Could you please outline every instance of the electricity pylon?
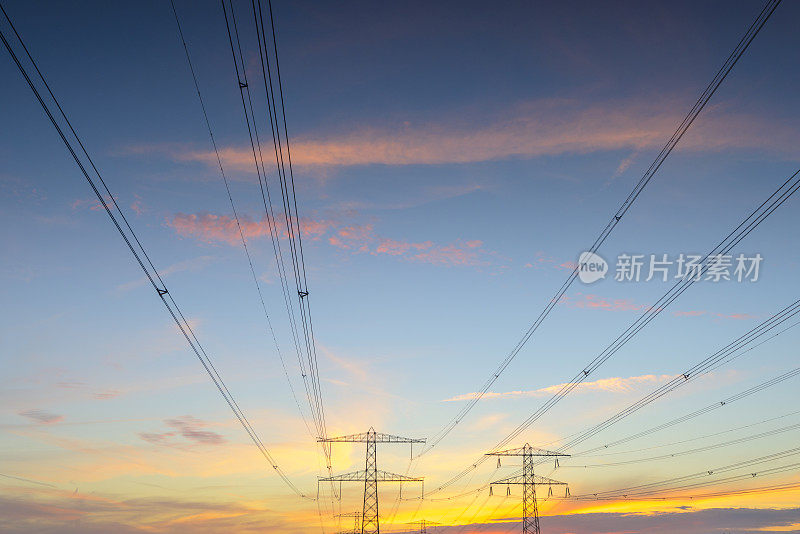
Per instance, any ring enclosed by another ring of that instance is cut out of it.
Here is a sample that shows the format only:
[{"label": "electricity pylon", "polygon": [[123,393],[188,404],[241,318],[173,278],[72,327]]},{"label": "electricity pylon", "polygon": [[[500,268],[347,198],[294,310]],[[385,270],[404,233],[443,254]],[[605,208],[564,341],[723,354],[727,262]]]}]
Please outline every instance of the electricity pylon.
[{"label": "electricity pylon", "polygon": [[336,534],[358,534],[362,531],[360,526],[362,514],[361,512],[356,511],[353,512],[337,514],[336,517],[342,518],[343,517],[354,517],[354,525],[352,530],[340,531]]},{"label": "electricity pylon", "polygon": [[570,455],[551,451],[535,448],[526,443],[523,447],[502,451],[487,453],[487,455],[498,456],[498,467],[500,463],[500,456],[510,456],[523,457],[523,474],[492,482],[490,486],[491,495],[491,485],[499,484],[508,486],[507,494],[510,494],[510,485],[523,485],[523,513],[522,530],[523,534],[540,534],[540,529],[538,509],[536,494],[536,484],[549,486],[549,494],[552,494],[552,485],[567,485],[566,483],[543,477],[534,474],[534,457],[556,457],[556,463],[558,457],[565,457]]},{"label": "electricity pylon", "polygon": [[418,532],[421,534],[427,534],[428,530],[427,531],[427,526],[440,525],[440,523],[423,519],[422,520],[410,522],[406,524],[418,525],[420,529]]},{"label": "electricity pylon", "polygon": [[377,465],[377,443],[407,443],[411,445],[413,454],[413,443],[425,443],[425,439],[414,439],[382,433],[378,433],[371,427],[368,432],[331,438],[319,438],[318,441],[324,443],[366,443],[366,457],[365,470],[339,475],[322,478],[318,481],[323,482],[364,481],[364,493],[363,510],[361,518],[361,534],[376,534],[380,533],[378,509],[378,482],[422,482],[423,478],[410,477],[378,470]]}]

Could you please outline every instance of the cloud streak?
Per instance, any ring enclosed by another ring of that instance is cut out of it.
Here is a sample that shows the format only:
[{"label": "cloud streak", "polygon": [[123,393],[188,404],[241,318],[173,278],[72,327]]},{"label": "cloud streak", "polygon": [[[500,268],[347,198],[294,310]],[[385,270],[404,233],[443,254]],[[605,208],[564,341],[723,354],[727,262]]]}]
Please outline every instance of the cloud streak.
[{"label": "cloud streak", "polygon": [[[336,248],[354,254],[366,254],[393,257],[413,262],[444,266],[488,266],[494,254],[486,250],[481,240],[458,240],[441,245],[430,240],[414,241],[385,237],[376,233],[373,224],[343,224],[334,219],[300,218],[300,226],[303,236],[315,241],[323,241]],[[166,224],[182,237],[195,239],[207,244],[225,244],[236,247],[240,242],[239,230],[234,217],[209,213],[187,214],[178,213],[168,220]],[[269,236],[269,228],[266,220],[255,221],[251,218],[240,216],[242,230],[247,240],[263,238]],[[281,238],[288,237],[283,226],[279,230]]]},{"label": "cloud streak", "polygon": [[155,445],[180,448],[184,448],[188,445],[219,445],[227,442],[222,435],[212,431],[204,430],[208,423],[187,415],[173,419],[164,420],[165,425],[173,430],[161,433],[140,433],[139,435],[142,440]]},{"label": "cloud streak", "polygon": [[[611,377],[589,382],[584,382],[578,385],[575,390],[576,393],[602,392],[615,393],[626,393],[632,391],[642,384],[653,384],[665,382],[673,378],[673,375],[655,375],[650,374],[630,377]],[[522,390],[503,392],[487,392],[482,399],[541,397],[553,395],[568,384],[556,384],[533,390]],[[444,399],[443,402],[453,402],[470,400],[479,397],[477,391]]]},{"label": "cloud streak", "polygon": [[[195,214],[188,214],[178,213],[168,220],[167,224],[183,237],[191,237],[210,244],[221,242],[231,245],[236,245],[240,243],[241,239],[236,219],[230,216],[203,212]],[[256,220],[244,215],[239,217],[239,222],[246,240],[264,237],[270,235],[270,224],[266,217]],[[327,231],[334,222],[329,220],[319,220],[301,217],[299,223],[303,237],[314,239],[319,237]],[[279,214],[276,218],[275,227],[279,236],[285,239],[288,235],[283,216]]]},{"label": "cloud streak", "polygon": [[[300,135],[292,141],[292,158],[295,165],[310,167],[331,167],[373,165],[421,165],[460,164],[514,158],[533,158],[543,156],[617,150],[639,151],[661,147],[681,118],[675,111],[686,107],[682,99],[640,99],[588,103],[584,100],[562,98],[538,100],[514,106],[502,116],[491,118],[478,124],[454,120],[411,125],[405,121],[393,128],[361,126],[346,132]],[[719,105],[708,110],[682,141],[681,148],[697,151],[717,151],[729,149],[769,150],[789,154],[800,140],[800,132],[779,120],[724,110],[725,106]],[[184,149],[172,146],[141,146],[129,148],[128,153],[162,152],[177,161],[216,165],[216,156],[212,151]],[[253,171],[252,153],[249,147],[223,147],[219,153],[228,168],[244,171]],[[617,172],[623,172],[631,162],[624,160]]]},{"label": "cloud streak", "polygon": [[39,424],[54,424],[64,420],[64,415],[55,414],[44,410],[34,409],[18,412],[18,415],[25,417]]}]

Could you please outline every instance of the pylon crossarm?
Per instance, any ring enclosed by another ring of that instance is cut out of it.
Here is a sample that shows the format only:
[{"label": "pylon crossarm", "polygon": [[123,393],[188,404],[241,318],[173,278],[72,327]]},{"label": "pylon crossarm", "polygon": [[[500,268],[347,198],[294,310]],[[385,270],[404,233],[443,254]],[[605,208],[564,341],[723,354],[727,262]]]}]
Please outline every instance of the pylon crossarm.
[{"label": "pylon crossarm", "polygon": [[[422,477],[411,477],[399,474],[392,473],[380,470],[377,470],[376,482],[421,482],[425,479]],[[319,482],[334,482],[338,481],[342,482],[347,481],[365,481],[367,478],[367,474],[365,470],[361,470],[359,471],[337,475],[329,477],[319,478]]]},{"label": "pylon crossarm", "polygon": [[[490,485],[506,485],[515,484],[524,485],[526,482],[524,475],[519,475],[491,482]],[[568,485],[567,483],[537,475],[533,475],[533,483],[540,485]]]},{"label": "pylon crossarm", "polygon": [[426,439],[411,438],[371,431],[369,432],[333,437],[318,438],[317,441],[327,443],[365,443],[369,440],[378,443],[426,443]]},{"label": "pylon crossarm", "polygon": [[569,457],[569,454],[562,453],[555,451],[551,451],[525,445],[525,446],[517,448],[500,451],[494,451],[486,454],[486,455],[497,456],[520,456],[527,455],[541,457]]}]

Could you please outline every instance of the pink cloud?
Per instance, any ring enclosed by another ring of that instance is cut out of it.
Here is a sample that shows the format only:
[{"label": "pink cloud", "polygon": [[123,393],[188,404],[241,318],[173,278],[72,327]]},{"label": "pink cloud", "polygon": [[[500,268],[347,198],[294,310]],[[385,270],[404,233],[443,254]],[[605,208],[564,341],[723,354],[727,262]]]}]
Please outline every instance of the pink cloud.
[{"label": "pink cloud", "polygon": [[541,251],[537,251],[534,256],[533,260],[532,260],[523,265],[527,268],[534,268],[538,269],[543,268],[553,268],[559,270],[574,270],[577,265],[575,261],[563,261],[555,258]]},{"label": "pink cloud", "polygon": [[[72,210],[77,210],[87,208],[93,211],[103,210],[104,208],[100,201],[95,198],[90,198],[86,199],[78,199],[72,202],[71,207]],[[112,199],[109,195],[104,195],[105,202],[109,204],[112,203]]]},{"label": "pink cloud", "polygon": [[365,225],[351,225],[342,227],[335,231],[335,235],[329,237],[328,242],[335,247],[347,250],[352,250],[360,252],[368,252],[370,243],[376,239],[374,233],[372,224]]},{"label": "pink cloud", "polygon": [[[654,310],[650,305],[638,304],[629,299],[610,299],[592,294],[586,294],[578,293],[573,296],[564,295],[560,300],[559,304],[572,308],[581,309],[597,309],[609,311],[640,311],[642,312]],[[703,310],[690,310],[682,311],[678,310],[671,314],[676,317],[690,318],[708,316],[712,317],[718,320],[749,320],[758,318],[758,316],[746,313],[714,313]]]},{"label": "pink cloud", "polygon": [[696,317],[705,315],[708,312],[701,310],[691,310],[689,311],[677,311],[673,313],[674,316],[681,317]]},{"label": "pink cloud", "polygon": [[428,241],[417,243],[404,241],[400,241],[393,239],[383,238],[373,252],[376,254],[405,255],[411,251],[420,251],[433,248],[434,246],[433,242]]},{"label": "pink cloud", "polygon": [[[195,238],[207,243],[223,242],[232,245],[240,244],[239,228],[234,217],[226,215],[218,215],[210,213],[190,214],[178,213],[167,221],[167,225],[174,229],[180,236]],[[265,216],[256,221],[246,216],[240,216],[239,221],[245,238],[249,240],[268,236],[270,232],[269,224]],[[303,238],[319,239],[333,225],[332,221],[308,219],[301,217],[299,222]],[[277,216],[275,227],[282,238],[286,238],[288,234],[284,216]]]},{"label": "pink cloud", "polygon": [[421,252],[411,255],[412,260],[439,265],[485,265],[489,263],[483,250],[479,246],[471,245],[467,242],[458,242],[442,246],[432,246]]},{"label": "pink cloud", "polygon": [[[512,158],[629,149],[635,152],[661,147],[680,119],[681,99],[653,98],[592,102],[563,98],[539,100],[520,104],[493,118],[485,118],[480,125],[453,120],[415,124],[399,123],[393,127],[362,126],[347,132],[307,134],[293,139],[292,155],[295,165],[322,167],[380,164],[393,165],[465,163]],[[761,149],[791,153],[800,140],[800,133],[789,122],[730,111],[719,105],[707,110],[702,119],[688,133],[680,146],[692,150]],[[213,151],[141,146],[128,149],[132,154],[161,150],[177,161],[200,162],[210,166],[217,165]],[[226,167],[253,172],[252,152],[249,147],[222,147],[220,154]],[[615,174],[621,174],[631,164],[633,155],[621,162]]]},{"label": "pink cloud", "polygon": [[137,215],[141,215],[145,210],[142,201],[141,197],[139,195],[135,195],[135,200],[131,203],[130,207]]},{"label": "pink cloud", "polygon": [[597,295],[578,293],[574,296],[563,295],[559,301],[559,304],[572,308],[585,309],[600,309],[608,311],[647,311],[653,309],[650,305],[638,304],[629,299],[609,299]]},{"label": "pink cloud", "polygon": [[140,438],[149,443],[156,445],[180,448],[184,448],[188,445],[218,445],[226,442],[225,438],[221,435],[215,432],[203,429],[210,424],[188,415],[177,418],[165,420],[164,423],[173,430],[160,433],[139,433]]},{"label": "pink cloud", "polygon": [[[328,219],[311,219],[301,218],[300,224],[304,237],[326,242],[332,246],[356,254],[366,253],[377,256],[383,255],[395,257],[409,261],[447,266],[478,266],[490,264],[490,258],[494,254],[484,249],[482,240],[460,240],[447,244],[441,245],[429,240],[418,242],[384,237],[377,234],[372,224],[357,224],[341,225],[336,221]],[[172,228],[182,237],[193,238],[208,244],[225,243],[234,246],[240,243],[239,231],[235,219],[229,216],[208,213],[190,214],[178,213],[166,222]],[[267,236],[269,232],[265,219],[255,221],[248,217],[239,217],[242,230],[248,240]],[[287,237],[284,224],[280,229],[282,237]]]},{"label": "pink cloud", "polygon": [[329,243],[339,248],[361,252],[367,252],[373,255],[385,255],[397,257],[412,261],[446,266],[459,265],[482,265],[489,264],[486,257],[488,253],[482,249],[483,242],[479,240],[458,241],[445,245],[439,245],[429,240],[418,242],[381,237],[375,234],[371,224],[361,226],[349,226],[339,229],[334,236],[329,238]]},{"label": "pink cloud", "polygon": [[747,320],[756,319],[758,316],[746,313],[738,313],[726,314],[716,313],[715,316],[722,319],[741,320]]}]

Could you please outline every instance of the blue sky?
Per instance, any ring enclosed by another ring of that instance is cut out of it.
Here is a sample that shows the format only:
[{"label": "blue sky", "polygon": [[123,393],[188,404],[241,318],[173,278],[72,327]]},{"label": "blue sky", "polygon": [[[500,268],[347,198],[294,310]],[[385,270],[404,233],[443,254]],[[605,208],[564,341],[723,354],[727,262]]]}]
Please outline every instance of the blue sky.
[{"label": "blue sky", "polygon": [[[464,403],[447,399],[474,392],[516,343],[568,274],[564,266],[588,247],[642,174],[761,8],[761,2],[589,3],[368,3],[276,2],[274,7],[324,396],[331,434],[378,430],[421,437],[434,435]],[[181,532],[189,489],[198,501],[244,506],[266,526],[305,533],[309,516],[318,524],[316,506],[299,502],[268,472],[148,287],[10,59],[0,60],[3,79],[0,183],[3,301],[0,472],[52,484],[55,489],[10,479],[0,485],[4,503],[33,503],[74,511],[87,524]],[[92,3],[8,2],[5,7],[210,354],[277,459],[306,491],[313,491],[320,460],[297,412],[263,317],[213,154],[168,2]],[[798,129],[796,3],[782,4],[680,144],[599,253],[611,263],[621,254],[706,253],[797,169]],[[700,283],[688,291],[592,377],[623,386],[577,391],[523,435],[532,444],[550,442],[596,423],[750,329],[796,299],[798,199],[791,199],[733,251],[764,256],[758,283]],[[220,6],[213,2],[178,2],[177,7],[264,294],[296,390],[301,388],[269,239],[259,223],[263,215]],[[610,278],[589,286],[576,283],[491,392],[531,392],[566,382],[670,287],[661,282],[620,283]],[[649,407],[591,442],[598,444],[710,404],[796,366],[796,331],[791,330],[708,377]],[[545,400],[540,392],[484,399],[461,426],[416,467],[432,489],[483,454]],[[797,436],[789,434],[654,465],[629,465],[610,474],[565,469],[552,476],[569,480],[574,493],[615,488],[726,464],[788,448]],[[797,401],[796,382],[788,381],[737,405],[674,430],[681,437],[699,436],[790,412]],[[144,525],[117,509],[80,513],[91,495],[115,502],[157,499]],[[63,531],[64,517],[32,512],[9,523],[10,532]],[[193,528],[249,530],[236,512],[217,509],[220,517],[191,518]],[[250,77],[258,73],[247,3],[237,3]],[[353,470],[363,462],[359,448],[342,448],[334,458],[335,471]],[[431,514],[452,523],[470,499],[431,504]],[[408,450],[381,451],[388,470],[405,470]],[[763,509],[787,508],[793,497],[782,494],[754,500]],[[493,473],[488,468],[452,490],[466,491],[485,482]],[[674,441],[669,433],[650,436],[630,449]],[[742,497],[705,504],[710,509],[740,507]],[[396,522],[410,520],[418,503],[402,504]],[[553,513],[575,514],[588,509],[561,503]],[[359,502],[359,488],[350,488],[343,506]],[[597,511],[612,514],[629,511],[624,504]],[[650,514],[666,508],[655,504],[636,510]],[[510,502],[496,517],[514,516]],[[474,522],[490,522],[484,509]],[[563,527],[592,533],[591,526]]]}]

